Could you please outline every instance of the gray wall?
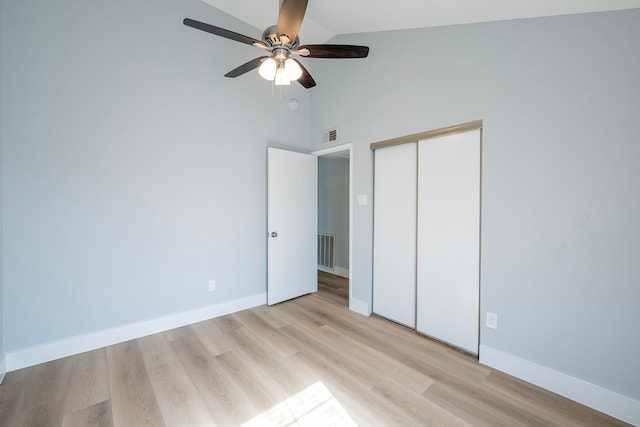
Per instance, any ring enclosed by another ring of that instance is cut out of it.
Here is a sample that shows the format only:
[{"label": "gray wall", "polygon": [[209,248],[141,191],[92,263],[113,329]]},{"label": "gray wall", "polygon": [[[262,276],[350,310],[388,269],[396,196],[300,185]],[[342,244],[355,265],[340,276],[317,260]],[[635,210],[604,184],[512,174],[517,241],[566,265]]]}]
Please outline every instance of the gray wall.
[{"label": "gray wall", "polygon": [[[4,14],[4,0],[0,0],[0,360],[2,360],[4,356],[4,325],[3,321],[4,315],[4,308],[3,299],[4,289],[3,284],[2,241],[3,212],[2,205],[2,187],[3,173],[2,160],[4,127],[3,124],[3,97],[2,93],[4,76],[3,69],[4,46],[3,42]],[[4,375],[4,368],[0,365],[0,376]]]},{"label": "gray wall", "polygon": [[[640,309],[640,263],[636,262],[640,251],[640,149],[637,126],[640,115],[640,10],[635,10],[338,37],[331,41],[369,45],[372,49],[367,61],[314,62],[316,73],[332,83],[312,94],[312,137],[316,146],[323,129],[339,125],[343,140],[354,143],[354,194],[372,194],[371,153],[369,143],[479,119],[484,120],[482,232],[481,312],[492,311],[499,315],[499,330],[481,329],[481,344],[587,381],[635,399],[640,399],[640,371],[636,362],[640,351]],[[371,296],[372,204],[354,207],[354,247],[352,296],[368,302]]]},{"label": "gray wall", "polygon": [[349,159],[326,157],[318,157],[318,232],[336,235],[335,244],[335,266],[347,270],[349,266]]},{"label": "gray wall", "polygon": [[[7,0],[5,5],[3,69],[4,137],[3,180],[4,232],[4,349],[8,352],[82,334],[156,318],[266,292],[266,149],[267,145],[309,151],[309,92],[294,85],[273,96],[270,84],[254,73],[231,80],[222,76],[231,69],[261,54],[259,50],[186,27],[181,20],[187,16],[257,37],[262,33],[197,0],[117,0],[105,2]],[[290,96],[300,100],[300,110],[291,113],[286,105]],[[207,293],[208,279],[217,279],[217,291]]]}]

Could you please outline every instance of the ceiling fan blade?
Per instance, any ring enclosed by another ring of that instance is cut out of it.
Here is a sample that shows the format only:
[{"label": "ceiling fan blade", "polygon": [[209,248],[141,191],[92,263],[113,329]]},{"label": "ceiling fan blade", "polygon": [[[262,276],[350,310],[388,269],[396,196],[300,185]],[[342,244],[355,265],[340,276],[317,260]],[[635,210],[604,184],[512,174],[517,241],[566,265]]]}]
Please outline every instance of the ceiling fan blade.
[{"label": "ceiling fan blade", "polygon": [[250,45],[263,48],[267,48],[264,42],[238,33],[208,24],[188,18],[183,19],[184,25],[222,37]]},{"label": "ceiling fan blade", "polygon": [[262,56],[264,57],[259,57],[252,60],[232,70],[225,75],[225,77],[234,78],[244,74],[257,68],[261,65],[264,60],[268,58],[268,56]]},{"label": "ceiling fan blade", "polygon": [[[298,51],[303,56],[311,58],[363,58],[368,57],[369,47],[365,46],[346,45],[328,44],[319,44],[315,45],[306,45],[298,47]],[[308,55],[304,55],[303,49],[307,49],[310,53]]]},{"label": "ceiling fan blade", "polygon": [[308,0],[283,0],[281,3],[278,21],[277,24],[277,36],[286,35],[292,43],[294,42],[298,33],[306,11]]},{"label": "ceiling fan blade", "polygon": [[317,85],[316,84],[316,83],[308,71],[300,62],[293,58],[292,59],[301,67],[302,73],[301,77],[297,80],[301,85],[307,89],[311,88]]}]

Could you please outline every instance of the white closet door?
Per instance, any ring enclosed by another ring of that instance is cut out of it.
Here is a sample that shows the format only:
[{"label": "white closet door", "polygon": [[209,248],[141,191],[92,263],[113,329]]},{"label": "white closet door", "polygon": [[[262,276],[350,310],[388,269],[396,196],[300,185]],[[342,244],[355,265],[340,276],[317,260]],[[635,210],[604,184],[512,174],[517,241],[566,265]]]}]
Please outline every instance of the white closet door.
[{"label": "white closet door", "polygon": [[410,143],[375,150],[374,231],[373,293],[373,313],[415,329],[416,255],[416,191],[417,143]]},{"label": "white closet door", "polygon": [[417,331],[456,346],[474,354],[478,354],[479,316],[480,201],[480,129],[420,141],[418,151],[418,226]]}]

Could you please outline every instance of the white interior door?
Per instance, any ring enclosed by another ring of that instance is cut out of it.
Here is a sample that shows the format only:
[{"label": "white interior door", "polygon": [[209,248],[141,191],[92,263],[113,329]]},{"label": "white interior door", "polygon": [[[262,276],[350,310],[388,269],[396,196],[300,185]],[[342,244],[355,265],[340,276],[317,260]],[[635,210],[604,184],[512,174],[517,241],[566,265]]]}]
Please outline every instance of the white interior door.
[{"label": "white interior door", "polygon": [[409,143],[375,150],[374,189],[374,251],[373,274],[373,313],[415,329],[416,261],[416,167],[417,162],[416,143]]},{"label": "white interior door", "polygon": [[418,151],[418,248],[417,327],[418,331],[466,350],[474,354],[478,354],[479,316],[480,211],[480,129],[420,141]]},{"label": "white interior door", "polygon": [[311,155],[272,148],[268,148],[268,269],[267,303],[271,305],[306,294],[317,291],[317,158]]}]

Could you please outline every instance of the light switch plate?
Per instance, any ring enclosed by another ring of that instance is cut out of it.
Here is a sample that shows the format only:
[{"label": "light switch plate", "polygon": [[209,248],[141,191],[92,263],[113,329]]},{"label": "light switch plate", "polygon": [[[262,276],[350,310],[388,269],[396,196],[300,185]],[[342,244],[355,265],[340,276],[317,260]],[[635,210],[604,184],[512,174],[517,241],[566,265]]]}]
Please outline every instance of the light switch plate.
[{"label": "light switch plate", "polygon": [[497,325],[498,317],[496,313],[488,312],[486,314],[486,326],[489,328],[493,329],[497,329]]}]

